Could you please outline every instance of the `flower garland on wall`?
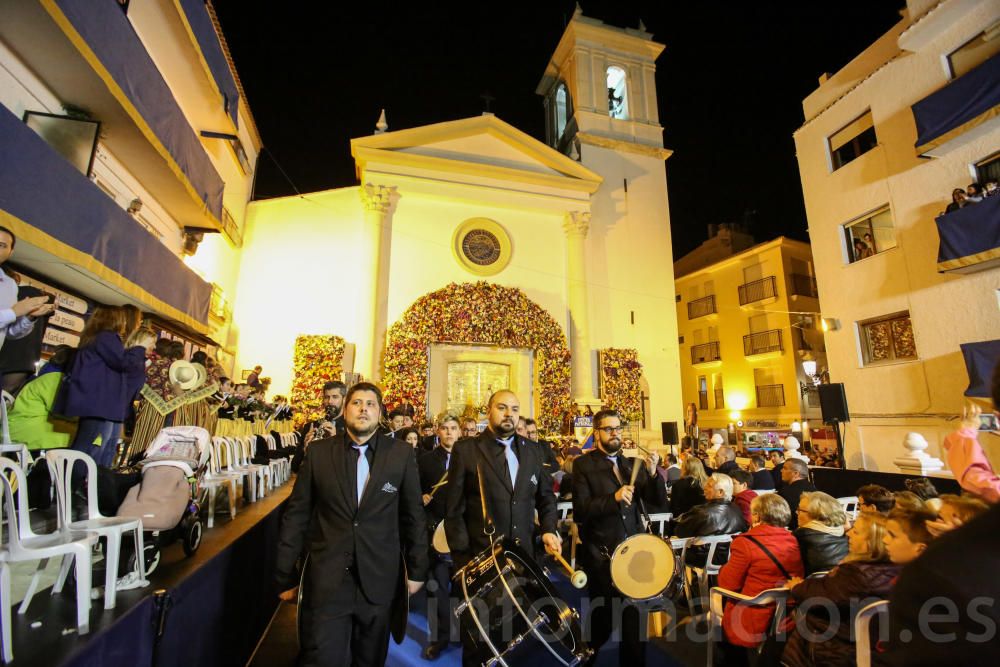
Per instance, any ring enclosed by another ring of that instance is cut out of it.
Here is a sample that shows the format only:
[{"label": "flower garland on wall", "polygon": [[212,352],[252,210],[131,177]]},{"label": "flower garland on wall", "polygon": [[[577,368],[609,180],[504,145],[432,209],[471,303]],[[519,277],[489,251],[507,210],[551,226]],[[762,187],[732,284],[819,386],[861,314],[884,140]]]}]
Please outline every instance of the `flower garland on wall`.
[{"label": "flower garland on wall", "polygon": [[642,396],[640,379],[642,374],[642,367],[638,360],[637,350],[609,348],[601,350],[600,359],[601,393],[607,407],[617,409],[624,419],[634,423],[642,419]]},{"label": "flower garland on wall", "polygon": [[291,393],[291,404],[296,407],[295,420],[296,427],[308,421],[316,420],[323,415],[321,395],[322,387],[328,380],[341,380],[342,370],[342,362],[345,346],[345,340],[339,336],[327,335],[301,335],[296,338],[294,352],[294,376]]},{"label": "flower garland on wall", "polygon": [[506,347],[530,348],[535,351],[541,409],[537,417],[543,428],[557,428],[570,403],[570,354],[562,328],[546,311],[532,301],[520,289],[482,282],[450,284],[444,288],[420,297],[389,330],[384,365],[384,387],[388,410],[406,397],[413,406],[426,405],[428,362],[428,347],[434,343],[491,344]]}]

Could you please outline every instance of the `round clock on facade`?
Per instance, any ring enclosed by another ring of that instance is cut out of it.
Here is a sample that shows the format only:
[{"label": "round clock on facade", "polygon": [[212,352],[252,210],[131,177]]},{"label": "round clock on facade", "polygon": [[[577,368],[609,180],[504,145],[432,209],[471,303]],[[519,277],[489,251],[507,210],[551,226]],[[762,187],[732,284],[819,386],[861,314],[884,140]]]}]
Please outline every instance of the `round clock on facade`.
[{"label": "round clock on facade", "polygon": [[453,251],[460,264],[469,271],[478,275],[493,275],[505,268],[509,261],[511,253],[511,241],[505,230],[495,221],[485,218],[472,218],[461,223],[456,230],[453,239]]}]

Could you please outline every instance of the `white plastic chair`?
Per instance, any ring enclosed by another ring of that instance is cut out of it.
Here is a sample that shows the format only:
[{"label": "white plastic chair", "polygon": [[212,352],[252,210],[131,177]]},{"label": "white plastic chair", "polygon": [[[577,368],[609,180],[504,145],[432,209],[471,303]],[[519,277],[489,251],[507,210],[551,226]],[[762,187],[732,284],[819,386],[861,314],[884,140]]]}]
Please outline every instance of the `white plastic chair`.
[{"label": "white plastic chair", "polygon": [[871,647],[870,630],[872,617],[878,614],[888,615],[889,600],[880,600],[864,606],[856,616],[854,622],[854,629],[856,657],[856,663],[858,667],[871,667]]},{"label": "white plastic chair", "polygon": [[239,474],[227,473],[221,470],[218,451],[214,441],[209,449],[208,467],[202,478],[201,485],[203,501],[207,495],[207,517],[206,526],[210,528],[214,527],[215,508],[218,500],[218,493],[221,488],[226,492],[228,500],[228,509],[230,518],[236,518],[236,503],[238,482],[244,477]]},{"label": "white plastic chair", "polygon": [[[3,570],[10,563],[38,560],[39,564],[34,574],[18,611],[19,616],[25,614],[37,589],[40,575],[51,557],[64,557],[63,566],[51,594],[60,593],[68,574],[69,557],[74,559],[76,579],[77,629],[80,634],[89,633],[89,615],[91,607],[91,595],[92,549],[97,540],[96,536],[80,532],[62,531],[40,535],[32,532],[26,496],[20,496],[22,490],[27,488],[26,476],[19,466],[8,460],[0,458],[0,474],[3,486],[3,502],[8,524],[7,541],[4,546]],[[1,604],[7,610],[4,615],[5,658],[10,644],[7,640],[9,624],[9,591],[3,591],[5,597]],[[11,477],[15,480],[12,486]]]},{"label": "white plastic chair", "polygon": [[571,519],[573,508],[573,503],[570,501],[557,502],[556,508],[558,515],[558,521],[562,522]]},{"label": "white plastic chair", "polygon": [[841,497],[836,499],[847,515],[850,520],[856,519],[859,511],[859,500],[857,496],[853,496],[849,497]]},{"label": "white plastic chair", "polygon": [[0,548],[0,631],[2,631],[2,658],[5,665],[13,660],[11,624],[10,585],[10,570],[7,562],[8,554],[6,548]]},{"label": "white plastic chair", "polygon": [[275,487],[271,465],[257,464],[252,462],[256,441],[254,436],[249,437],[232,439],[240,450],[240,455],[241,459],[245,465],[257,466],[259,469],[259,473],[263,481],[262,487],[263,491],[260,495],[265,496]]},{"label": "white plastic chair", "polygon": [[[714,638],[716,628],[721,627],[724,611],[724,604],[727,599],[737,604],[758,606],[769,605],[775,605],[775,612],[769,627],[769,635],[774,633],[782,624],[785,618],[787,609],[787,601],[791,591],[787,588],[777,588],[765,590],[752,597],[719,587],[712,587],[710,591],[708,619],[709,627],[706,665],[710,667],[714,666]],[[764,640],[758,644],[756,651],[759,655],[764,645]]]},{"label": "white plastic chair", "polygon": [[[277,467],[279,484],[282,484],[290,478],[291,472],[291,463],[289,457],[281,457],[270,460],[271,465]],[[273,435],[267,434],[265,437],[269,451],[278,451],[276,442]]]},{"label": "white plastic chair", "polygon": [[769,494],[775,493],[778,491],[775,489],[753,489],[755,493],[759,496]]},{"label": "white plastic chair", "polygon": [[[106,566],[104,608],[111,609],[115,608],[119,560],[123,533],[133,532],[136,558],[134,572],[139,580],[144,580],[141,555],[145,552],[141,518],[106,517],[101,514],[98,506],[97,465],[88,454],[69,449],[57,449],[46,452],[46,459],[56,491],[58,524],[61,531],[81,532],[106,539],[105,562]],[[76,521],[72,521],[72,472],[77,461],[87,466],[87,503],[85,516]],[[68,562],[64,562],[63,568],[68,568]]]},{"label": "white plastic chair", "polygon": [[228,439],[216,436],[212,438],[213,452],[218,453],[219,468],[222,473],[239,476],[241,488],[249,490],[250,502],[257,502],[257,492],[256,475],[247,467],[239,464],[234,454],[234,448]]},{"label": "white plastic chair", "polygon": [[666,532],[673,515],[669,512],[664,513],[654,513],[648,515],[653,530],[662,538],[667,538]]},{"label": "white plastic chair", "polygon": [[[731,544],[734,534],[719,535],[694,537],[687,540],[682,546],[680,558],[680,563],[684,569],[684,591],[689,606],[693,611],[692,581],[697,580],[698,586],[698,593],[701,598],[708,589],[708,577],[717,575],[723,564],[714,563],[715,552],[720,544]],[[695,546],[709,546],[705,567],[690,566],[686,562],[686,553],[689,548]]]},{"label": "white plastic chair", "polygon": [[252,463],[246,456],[246,451],[242,442],[235,438],[225,438],[224,441],[228,451],[230,467],[234,471],[246,473],[250,482],[250,502],[255,502],[266,495],[270,477],[270,467]]},{"label": "white plastic chair", "polygon": [[0,454],[15,454],[23,471],[29,471],[33,463],[33,459],[25,443],[15,443],[11,441],[9,429],[8,412],[8,405],[12,406],[14,401],[14,397],[4,390],[0,402],[0,433],[2,433],[2,442],[0,442]]}]

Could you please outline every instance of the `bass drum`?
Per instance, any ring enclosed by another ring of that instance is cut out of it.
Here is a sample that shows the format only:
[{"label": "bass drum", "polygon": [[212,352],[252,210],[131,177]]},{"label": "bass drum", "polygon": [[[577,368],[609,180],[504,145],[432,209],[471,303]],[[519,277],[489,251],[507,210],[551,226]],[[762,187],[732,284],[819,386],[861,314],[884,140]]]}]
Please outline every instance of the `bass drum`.
[{"label": "bass drum", "polygon": [[670,543],[655,535],[641,533],[631,536],[619,544],[611,557],[611,576],[613,584],[625,597],[640,601],[653,599],[663,595],[670,596],[680,579],[675,556]]},{"label": "bass drum", "polygon": [[574,666],[585,661],[593,654],[583,640],[579,614],[562,600],[549,581],[543,569],[522,549],[510,540],[502,540],[480,554],[454,575],[453,591],[460,591],[462,598],[454,613],[460,619],[467,615],[467,627],[473,634],[477,648],[477,661],[488,666],[534,665],[547,664]]},{"label": "bass drum", "polygon": [[436,552],[442,555],[449,554],[450,552],[445,531],[444,521],[442,521],[437,524],[432,537],[432,546]]}]

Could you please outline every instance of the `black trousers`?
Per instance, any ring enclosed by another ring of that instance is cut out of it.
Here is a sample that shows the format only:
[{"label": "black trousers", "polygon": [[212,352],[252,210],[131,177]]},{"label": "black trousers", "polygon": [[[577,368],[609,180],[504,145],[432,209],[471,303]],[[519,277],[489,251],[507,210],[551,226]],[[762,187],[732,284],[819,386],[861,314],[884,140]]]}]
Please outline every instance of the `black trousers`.
[{"label": "black trousers", "polygon": [[589,613],[584,619],[585,624],[584,628],[588,646],[595,652],[589,664],[595,664],[600,648],[611,638],[613,631],[618,628],[620,634],[619,655],[619,664],[631,667],[643,667],[645,662],[647,614],[634,605],[628,603],[614,587],[610,576],[610,562],[604,562],[585,569],[588,575]]},{"label": "black trousers", "polygon": [[344,578],[343,583],[331,599],[323,601],[304,600],[299,612],[302,642],[298,665],[302,667],[352,666],[357,667],[382,667],[386,661],[390,631],[389,624],[391,603],[372,604],[364,595],[355,575]]},{"label": "black trousers", "polygon": [[451,611],[450,584],[453,568],[451,562],[443,559],[440,554],[431,549],[430,560],[432,565],[429,580],[426,586],[428,603],[428,621],[429,631],[428,642],[433,643],[440,642],[445,643],[450,641],[452,615]]}]

